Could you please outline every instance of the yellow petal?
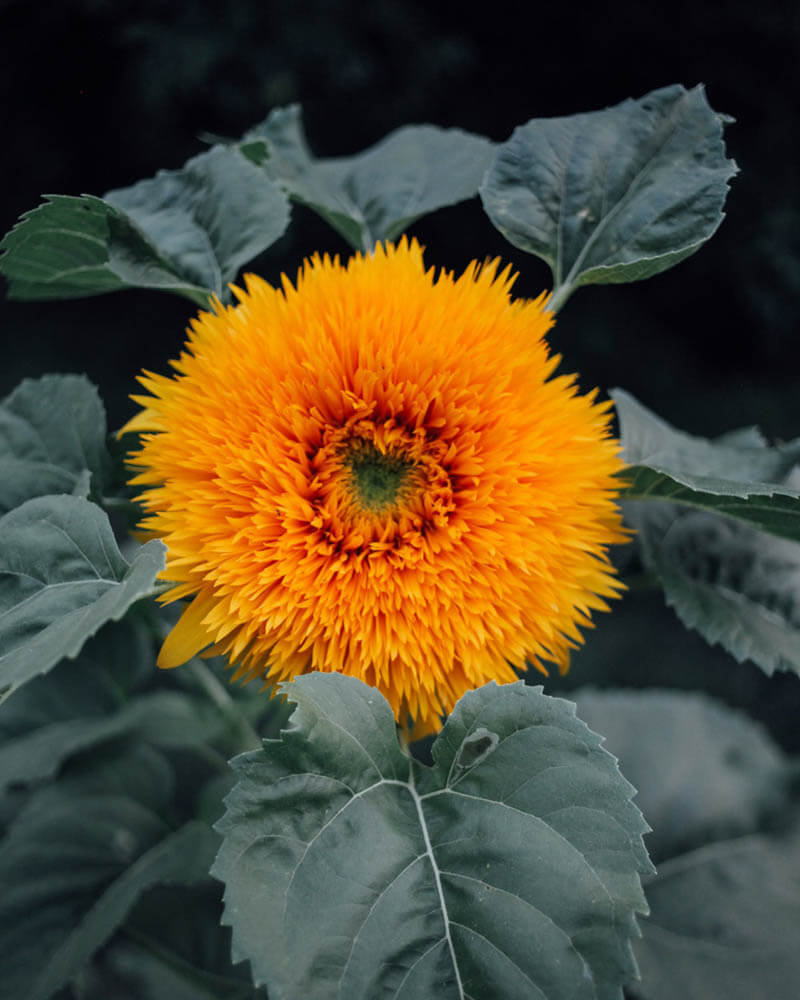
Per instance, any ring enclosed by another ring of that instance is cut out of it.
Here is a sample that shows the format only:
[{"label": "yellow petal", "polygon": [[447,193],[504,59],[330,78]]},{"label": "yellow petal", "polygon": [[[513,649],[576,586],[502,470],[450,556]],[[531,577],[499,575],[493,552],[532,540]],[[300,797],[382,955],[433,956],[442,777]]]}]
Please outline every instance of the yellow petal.
[{"label": "yellow petal", "polygon": [[158,667],[165,669],[176,667],[189,660],[212,641],[207,631],[202,625],[203,620],[213,606],[213,597],[209,591],[203,591],[186,607],[177,623],[170,632],[162,646],[157,662]]}]

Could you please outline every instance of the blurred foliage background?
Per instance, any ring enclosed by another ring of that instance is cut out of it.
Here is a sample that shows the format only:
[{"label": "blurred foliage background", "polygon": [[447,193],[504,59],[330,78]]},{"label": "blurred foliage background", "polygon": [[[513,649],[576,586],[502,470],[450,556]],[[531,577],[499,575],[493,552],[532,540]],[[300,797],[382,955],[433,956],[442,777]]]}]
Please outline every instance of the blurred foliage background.
[{"label": "blurred foliage background", "polygon": [[[202,133],[236,137],[276,106],[302,102],[312,151],[321,156],[356,153],[402,124],[420,122],[460,126],[501,141],[527,119],[599,109],[670,83],[706,84],[711,106],[738,119],[727,131],[728,149],[739,165],[723,227],[703,250],[673,270],[641,284],[580,289],[561,315],[551,341],[585,387],[622,385],[679,428],[708,436],[755,422],[773,439],[800,435],[795,342],[800,303],[800,197],[798,193],[797,96],[800,91],[800,7],[792,0],[756,5],[735,0],[644,5],[631,0],[585,13],[564,3],[533,6],[387,0],[228,0],[226,4],[169,0],[3,0],[0,4],[0,118],[4,140],[0,224],[4,232],[45,193],[98,194],[179,165],[203,149]],[[2,301],[0,395],[21,379],[48,371],[85,371],[100,387],[114,428],[134,411],[127,397],[139,368],[161,370],[180,349],[192,306],[165,293],[129,292],[93,299],[35,304]],[[769,679],[683,631],[658,595],[630,594],[575,658],[568,683],[700,686],[765,720],[785,747],[800,749],[796,718],[800,681],[792,676]],[[411,230],[427,247],[427,262],[460,270],[470,259],[501,254],[519,268],[518,294],[535,295],[549,282],[546,265],[515,250],[494,230],[476,200],[420,221]],[[316,249],[348,253],[337,234],[305,209],[295,207],[292,229],[253,266],[272,281],[285,269],[292,277],[304,256]]]}]

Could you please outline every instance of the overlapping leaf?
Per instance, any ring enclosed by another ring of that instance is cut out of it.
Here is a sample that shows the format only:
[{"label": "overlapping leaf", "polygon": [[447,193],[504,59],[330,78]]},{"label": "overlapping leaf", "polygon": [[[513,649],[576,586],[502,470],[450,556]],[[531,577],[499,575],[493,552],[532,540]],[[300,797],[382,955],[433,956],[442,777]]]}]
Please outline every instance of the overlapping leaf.
[{"label": "overlapping leaf", "polygon": [[46,375],[38,379],[26,379],[0,403],[0,514],[5,513],[32,497],[62,493],[87,496],[90,488],[101,493],[109,471],[110,459],[105,447],[106,431],[105,410],[96,389],[83,375]]},{"label": "overlapping leaf", "polygon": [[740,662],[749,658],[769,674],[781,669],[800,673],[800,543],[771,537],[739,523],[709,514],[683,511],[670,504],[628,503],[625,517],[637,531],[637,541],[645,566],[662,584],[666,599],[687,627],[696,629],[712,644],[719,643]]},{"label": "overlapping leaf", "polygon": [[123,984],[132,998],[143,1000],[266,1000],[265,990],[253,988],[247,965],[232,966],[230,958],[230,929],[220,926],[221,904],[219,884],[212,883],[189,887],[177,886],[157,887],[149,891],[137,905],[126,922],[124,932],[104,950],[101,958],[84,978],[88,983],[85,1000],[107,1000],[111,991]]},{"label": "overlapping leaf", "polygon": [[286,229],[289,218],[288,202],[278,187],[234,148],[216,147],[189,160],[180,170],[165,170],[128,188],[108,192],[104,197],[55,195],[26,215],[1,243],[0,271],[9,281],[9,297],[21,299],[73,298],[136,287],[160,289],[177,293],[205,306],[211,293],[227,297],[227,284],[242,266],[275,241]]},{"label": "overlapping leaf", "polygon": [[172,778],[165,760],[145,746],[136,751],[121,750],[97,762],[87,761],[70,776],[32,796],[0,844],[0,880],[5,888],[0,901],[0,951],[5,958],[0,988],[0,1000],[45,1000],[73,977],[122,922],[143,891],[163,881],[194,882],[205,877],[217,840],[206,825],[192,822],[173,832],[162,820],[172,792]]},{"label": "overlapping leaf", "polygon": [[475,196],[492,154],[493,146],[487,139],[454,128],[442,129],[428,124],[400,127],[371,148],[351,157],[319,159],[312,157],[304,135],[299,105],[277,110],[244,136],[239,148],[253,162],[261,165],[295,199],[322,215],[355,249],[370,250],[378,240],[393,240],[420,216]]},{"label": "overlapping leaf", "polygon": [[648,835],[648,849],[656,863],[710,840],[755,833],[764,817],[781,803],[788,788],[789,766],[785,756],[756,722],[701,693],[649,689],[645,691],[605,691],[581,689],[569,694],[576,701],[578,714],[592,729],[603,734],[606,748],[617,757],[626,775],[638,789],[637,803],[653,831]]},{"label": "overlapping leaf", "polygon": [[771,449],[756,433],[735,433],[716,441],[699,438],[675,430],[622,389],[611,390],[620,425],[623,456],[628,466],[623,476],[627,483],[622,499],[641,500],[663,500],[709,511],[744,522],[781,537],[800,540],[800,493],[782,482],[800,459],[800,442],[794,441]]},{"label": "overlapping leaf", "polygon": [[95,505],[83,499],[69,496],[51,496],[32,499],[0,518],[0,700],[26,681],[49,670],[64,657],[75,657],[87,639],[108,621],[120,618],[135,601],[152,592],[156,577],[164,565],[164,547],[160,541],[147,542],[129,565],[119,551],[106,515]]},{"label": "overlapping leaf", "polygon": [[212,872],[226,883],[224,919],[234,931],[234,958],[250,958],[256,983],[266,983],[271,998],[373,1000],[378,995],[398,1000],[543,997],[622,998],[622,984],[635,976],[628,940],[636,933],[635,914],[646,909],[637,873],[650,869],[640,836],[646,828],[631,800],[632,790],[596,737],[573,715],[573,706],[522,684],[485,687],[462,697],[434,746],[432,769],[411,760],[398,746],[392,712],[382,695],[351,677],[315,674],[299,677],[284,690],[298,706],[281,740],[266,741],[264,749],[241,756],[234,763],[239,779],[220,827],[226,836]]},{"label": "overlapping leaf", "polygon": [[639,1000],[673,1000],[677,996],[717,1000],[752,1000],[756,997],[768,997],[772,1000],[795,1000],[800,979],[800,951],[797,946],[797,929],[800,924],[800,835],[797,831],[783,839],[755,836],[713,844],[665,863],[646,888],[652,910],[650,918],[643,922],[643,938],[634,945],[643,980],[630,992]]},{"label": "overlapping leaf", "polygon": [[675,84],[602,111],[548,119],[534,119],[517,129],[499,149],[480,190],[484,207],[493,223],[511,243],[546,260],[554,275],[555,289],[550,305],[556,311],[574,289],[584,284],[635,281],[667,269],[700,248],[719,226],[729,181],[737,168],[725,156],[722,129],[725,119],[709,107],[702,86],[689,90]]}]

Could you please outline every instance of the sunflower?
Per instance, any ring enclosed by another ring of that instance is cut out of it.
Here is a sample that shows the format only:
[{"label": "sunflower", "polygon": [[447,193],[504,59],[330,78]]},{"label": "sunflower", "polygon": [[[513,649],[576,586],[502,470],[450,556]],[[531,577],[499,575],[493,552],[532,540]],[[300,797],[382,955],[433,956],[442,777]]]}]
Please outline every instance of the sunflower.
[{"label": "sunflower", "polygon": [[626,540],[617,505],[618,442],[610,435],[610,404],[577,392],[574,376],[553,374],[561,358],[549,353],[543,337],[553,322],[544,294],[534,301],[511,299],[513,276],[496,261],[470,265],[461,276],[425,269],[420,245],[403,239],[342,263],[325,255],[306,261],[294,286],[283,276],[281,290],[250,274],[233,307],[215,306],[193,320],[173,377],[146,373],[139,379],[151,395],[133,397],[143,408],[123,429],[142,432],[140,448],[130,456],[146,515],[140,527],[168,545],[166,601],[192,598],[160,650],[159,666],[175,667],[201,651],[228,656],[236,679],[262,678],[267,685],[314,669],[354,675],[383,692],[399,721],[432,731],[464,692],[492,680],[509,683],[528,663],[547,673],[547,660],[564,671],[591,613],[621,590],[607,556],[608,545]]}]

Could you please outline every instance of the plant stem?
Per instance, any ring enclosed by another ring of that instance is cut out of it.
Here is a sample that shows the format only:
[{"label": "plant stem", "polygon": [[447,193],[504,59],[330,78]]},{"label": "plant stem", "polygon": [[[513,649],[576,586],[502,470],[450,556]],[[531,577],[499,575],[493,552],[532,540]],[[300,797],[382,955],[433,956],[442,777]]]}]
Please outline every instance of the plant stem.
[{"label": "plant stem", "polygon": [[241,738],[243,744],[242,749],[255,749],[261,746],[261,739],[256,731],[247,719],[243,716],[234,700],[226,689],[203,661],[195,657],[186,665],[210,699],[220,710],[224,717]]},{"label": "plant stem", "polygon": [[574,289],[570,283],[566,282],[557,286],[553,291],[545,304],[545,309],[555,314],[562,308]]}]

